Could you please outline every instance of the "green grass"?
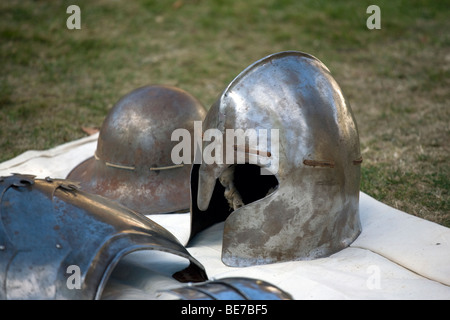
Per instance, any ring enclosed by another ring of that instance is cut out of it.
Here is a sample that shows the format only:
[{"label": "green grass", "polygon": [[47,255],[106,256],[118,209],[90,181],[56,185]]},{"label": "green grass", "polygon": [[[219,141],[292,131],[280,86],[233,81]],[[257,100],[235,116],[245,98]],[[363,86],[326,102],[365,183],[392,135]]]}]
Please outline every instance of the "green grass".
[{"label": "green grass", "polygon": [[[120,97],[138,87],[148,84],[170,84],[189,91],[209,107],[217,96],[236,75],[251,63],[271,53],[286,50],[300,50],[317,56],[329,67],[351,104],[359,127],[363,157],[361,189],[377,199],[401,210],[450,227],[449,192],[449,166],[450,36],[449,8],[447,1],[324,1],[270,0],[228,1],[186,0],[160,1],[98,1],[4,0],[0,5],[0,161],[7,160],[29,149],[44,149],[85,136],[81,127],[100,127],[107,112]],[[381,8],[381,30],[368,30],[366,26],[366,7],[375,3]],[[66,25],[66,7],[76,3],[81,9],[81,30],[67,30]]]}]

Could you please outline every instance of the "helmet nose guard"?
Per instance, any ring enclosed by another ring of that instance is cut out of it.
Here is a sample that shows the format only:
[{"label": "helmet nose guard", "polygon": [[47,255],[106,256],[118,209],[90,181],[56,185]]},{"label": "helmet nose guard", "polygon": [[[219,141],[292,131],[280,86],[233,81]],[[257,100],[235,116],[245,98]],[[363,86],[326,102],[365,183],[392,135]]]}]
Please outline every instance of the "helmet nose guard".
[{"label": "helmet nose guard", "polygon": [[360,152],[357,125],[351,110],[339,86],[323,63],[311,55],[295,51],[287,51],[268,56],[252,64],[234,79],[207,113],[203,126],[204,131],[211,128],[219,129],[225,136],[226,129],[257,129],[278,130],[278,150],[268,149],[268,153],[277,158],[278,166],[271,179],[277,182],[263,183],[261,178],[249,173],[252,166],[248,164],[237,165],[233,179],[250,181],[246,188],[240,187],[235,182],[236,188],[242,196],[266,184],[266,191],[260,198],[244,201],[244,205],[234,208],[229,207],[219,182],[221,174],[234,162],[221,165],[203,163],[192,169],[191,178],[191,193],[192,237],[198,232],[219,221],[225,221],[222,248],[222,260],[226,265],[239,267],[295,260],[307,260],[328,256],[346,247],[355,240],[361,230],[359,215]]}]

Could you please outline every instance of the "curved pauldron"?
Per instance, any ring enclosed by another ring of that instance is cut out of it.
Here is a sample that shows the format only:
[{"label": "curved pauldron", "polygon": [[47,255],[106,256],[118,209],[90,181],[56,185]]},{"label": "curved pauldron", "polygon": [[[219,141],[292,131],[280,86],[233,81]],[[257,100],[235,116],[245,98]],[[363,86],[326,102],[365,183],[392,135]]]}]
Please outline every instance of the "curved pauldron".
[{"label": "curved pauldron", "polygon": [[167,291],[184,300],[293,300],[292,296],[288,293],[277,287],[263,280],[240,277],[230,277],[221,279],[208,281],[203,283],[191,284],[177,288],[173,288]]},{"label": "curved pauldron", "polygon": [[181,282],[204,281],[208,278],[203,266],[193,258],[171,233],[151,220],[108,199],[79,190],[75,183],[68,180],[52,179],[35,179],[34,176],[16,174],[6,177],[0,177],[0,299],[96,299],[100,297],[111,273],[123,256],[138,250],[158,250],[187,258],[190,264],[186,272],[180,271],[174,277]]}]

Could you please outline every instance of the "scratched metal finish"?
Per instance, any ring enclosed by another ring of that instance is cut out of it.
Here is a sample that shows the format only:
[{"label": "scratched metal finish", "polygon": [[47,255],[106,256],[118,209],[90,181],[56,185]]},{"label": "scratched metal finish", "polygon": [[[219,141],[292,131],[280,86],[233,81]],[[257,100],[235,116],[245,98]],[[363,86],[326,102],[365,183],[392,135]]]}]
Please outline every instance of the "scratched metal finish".
[{"label": "scratched metal finish", "polygon": [[[234,79],[207,113],[202,130],[217,128],[223,132],[227,129],[239,129],[259,128],[279,130],[279,152],[268,150],[271,157],[278,157],[278,170],[274,174],[278,181],[277,189],[265,197],[247,204],[233,211],[226,217],[223,238],[222,261],[229,266],[247,266],[294,260],[304,260],[325,257],[348,246],[360,234],[359,203],[360,168],[361,159],[358,129],[350,107],[337,83],[325,65],[313,56],[295,50],[271,55],[252,64]],[[208,209],[215,206],[211,201],[217,180],[229,165],[201,163],[197,176],[191,177],[192,191],[192,227],[195,232],[206,226],[198,227],[203,219],[211,219],[215,212]]]},{"label": "scratched metal finish", "polygon": [[180,287],[167,290],[184,300],[293,300],[292,296],[288,293],[277,287],[263,280],[241,277],[229,277]]},{"label": "scratched metal finish", "polygon": [[[125,255],[138,250],[157,250],[177,255],[190,260],[190,267],[173,275],[177,279],[181,279],[186,282],[207,280],[206,272],[201,264],[189,254],[173,235],[159,225],[142,215],[126,208],[109,199],[78,190],[76,183],[68,180],[44,179],[36,179],[32,176],[14,174],[7,177],[0,177],[0,299],[99,299],[111,273],[117,264]],[[75,273],[74,265],[80,273]],[[72,275],[81,277],[76,280]]]},{"label": "scratched metal finish", "polygon": [[66,178],[79,181],[83,189],[112,199],[142,214],[153,214],[168,213],[180,211],[187,212],[189,208],[189,179],[192,161],[182,166],[173,165],[171,155],[172,149],[179,141],[171,141],[172,132],[176,129],[187,129],[193,137],[194,121],[202,121],[207,112],[199,101],[187,92],[175,87],[156,85],[152,85],[136,89],[121,98],[108,113],[102,125],[99,135],[95,156],[85,161],[72,170]]}]

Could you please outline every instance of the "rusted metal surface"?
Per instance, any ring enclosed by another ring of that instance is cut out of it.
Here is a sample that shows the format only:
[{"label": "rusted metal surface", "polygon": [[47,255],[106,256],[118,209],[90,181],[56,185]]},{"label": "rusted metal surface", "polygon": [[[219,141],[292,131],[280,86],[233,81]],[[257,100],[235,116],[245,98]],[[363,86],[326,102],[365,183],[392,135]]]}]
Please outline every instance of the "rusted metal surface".
[{"label": "rusted metal surface", "polygon": [[361,157],[357,158],[359,159],[353,160],[353,164],[356,165],[358,165],[362,163],[363,162],[363,158]]},{"label": "rusted metal surface", "polygon": [[308,166],[317,167],[315,166],[322,167],[334,168],[335,165],[333,161],[325,161],[313,160],[305,159],[303,162],[304,165]]},{"label": "rusted metal surface", "polygon": [[[279,150],[275,153],[272,147],[267,148],[272,160],[278,160],[279,166],[272,178],[248,174],[252,166],[246,166],[236,174],[234,184],[245,204],[233,211],[224,198],[224,189],[218,182],[220,177],[231,164],[203,163],[192,168],[191,191],[192,236],[218,221],[225,221],[222,248],[222,259],[225,264],[238,267],[294,260],[305,260],[325,257],[348,246],[360,234],[359,202],[360,166],[356,165],[361,155],[357,126],[350,107],[337,83],[325,65],[313,56],[301,52],[289,51],[270,55],[249,66],[232,81],[209,110],[203,123],[203,131],[213,128],[221,130],[225,142],[227,129],[243,129],[260,128],[268,130],[279,129]],[[246,197],[246,193],[260,191],[263,187],[260,198]]]},{"label": "rusted metal surface", "polygon": [[271,156],[271,152],[267,151],[261,151],[257,149],[248,148],[250,147],[248,146],[241,146],[235,145],[233,146],[235,151],[241,151],[252,154],[265,156],[270,158]]},{"label": "rusted metal surface", "polygon": [[132,91],[119,100],[109,112],[102,125],[95,154],[72,170],[66,178],[80,182],[82,189],[110,198],[142,214],[157,214],[181,211],[185,212],[189,211],[189,178],[192,160],[189,164],[173,164],[171,157],[172,148],[179,142],[171,141],[172,132],[176,129],[186,129],[193,135],[194,121],[201,121],[205,117],[206,111],[199,101],[191,95],[179,88],[167,86],[147,86]]},{"label": "rusted metal surface", "polygon": [[[207,277],[203,266],[194,258],[187,251],[171,233],[146,217],[108,199],[79,190],[74,182],[62,179],[35,179],[31,176],[16,174],[12,176],[0,178],[0,299],[99,299],[111,273],[117,264],[125,255],[138,250],[154,250],[166,252],[185,258],[191,263],[186,273],[180,270],[174,278],[190,282],[206,281]],[[73,274],[71,270],[78,268],[79,273]],[[71,287],[75,284],[79,281],[79,287]]]},{"label": "rusted metal surface", "polygon": [[277,287],[263,280],[240,277],[232,277],[228,278],[224,278],[171,289],[166,291],[174,294],[183,300],[293,300],[292,296],[288,293]]}]

